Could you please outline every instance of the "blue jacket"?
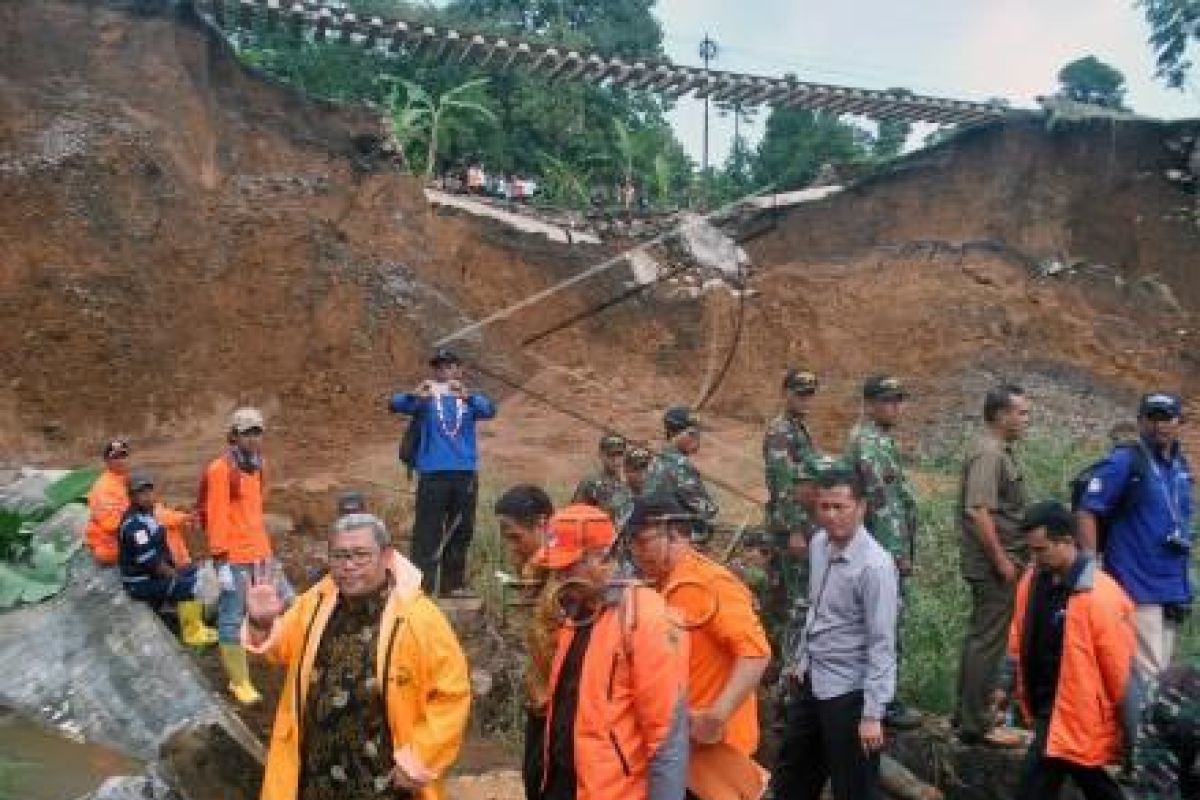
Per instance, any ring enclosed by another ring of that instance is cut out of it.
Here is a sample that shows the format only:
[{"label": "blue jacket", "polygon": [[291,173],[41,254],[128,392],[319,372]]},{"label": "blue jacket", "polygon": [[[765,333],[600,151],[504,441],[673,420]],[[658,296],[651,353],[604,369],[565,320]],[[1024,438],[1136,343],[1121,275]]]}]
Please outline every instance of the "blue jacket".
[{"label": "blue jacket", "polygon": [[[390,411],[414,417],[413,424],[419,425],[419,442],[415,457],[415,469],[420,474],[455,471],[477,471],[476,421],[490,419],[496,416],[496,406],[486,395],[479,393],[470,394],[463,403],[460,423],[458,399],[449,395],[427,398],[411,393],[398,393],[390,401]],[[440,415],[434,403],[440,403],[441,411]]]},{"label": "blue jacket", "polygon": [[124,583],[147,581],[154,577],[156,567],[161,563],[174,566],[166,538],[166,528],[150,513],[145,513],[132,506],[124,514],[118,533],[118,562]]},{"label": "blue jacket", "polygon": [[[1167,540],[1175,532],[1187,540],[1191,540],[1193,478],[1188,463],[1177,445],[1165,460],[1156,448],[1145,445],[1152,455],[1147,461],[1142,481],[1138,485],[1129,484],[1137,452],[1133,447],[1116,447],[1098,466],[1080,502],[1081,508],[1097,515],[1112,515],[1104,553],[1104,567],[1137,604],[1189,603],[1193,597],[1188,573],[1189,553],[1168,545]],[[1128,483],[1131,494],[1120,509],[1122,494]]]}]

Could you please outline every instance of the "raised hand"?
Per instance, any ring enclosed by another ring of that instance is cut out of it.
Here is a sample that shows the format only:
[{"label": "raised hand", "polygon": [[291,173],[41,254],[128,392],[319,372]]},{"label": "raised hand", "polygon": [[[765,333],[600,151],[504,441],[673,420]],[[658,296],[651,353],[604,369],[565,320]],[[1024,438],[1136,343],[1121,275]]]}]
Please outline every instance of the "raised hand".
[{"label": "raised hand", "polygon": [[249,585],[246,592],[247,615],[252,626],[261,629],[269,629],[273,623],[284,611],[284,603],[280,597],[268,565],[264,564],[257,564],[253,566]]}]

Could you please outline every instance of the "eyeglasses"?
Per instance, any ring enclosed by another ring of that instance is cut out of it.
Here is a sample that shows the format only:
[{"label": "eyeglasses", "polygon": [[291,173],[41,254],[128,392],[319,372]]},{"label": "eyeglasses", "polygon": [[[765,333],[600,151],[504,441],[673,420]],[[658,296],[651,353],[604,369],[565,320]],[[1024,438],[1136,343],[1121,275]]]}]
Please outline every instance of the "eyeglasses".
[{"label": "eyeglasses", "polygon": [[253,427],[238,431],[237,430],[237,435],[242,436],[259,436],[263,435],[263,428],[259,427]]},{"label": "eyeglasses", "polygon": [[377,558],[380,552],[379,550],[356,549],[358,550],[333,550],[329,551],[329,559],[331,563],[342,565],[357,563],[361,564],[370,562]]}]

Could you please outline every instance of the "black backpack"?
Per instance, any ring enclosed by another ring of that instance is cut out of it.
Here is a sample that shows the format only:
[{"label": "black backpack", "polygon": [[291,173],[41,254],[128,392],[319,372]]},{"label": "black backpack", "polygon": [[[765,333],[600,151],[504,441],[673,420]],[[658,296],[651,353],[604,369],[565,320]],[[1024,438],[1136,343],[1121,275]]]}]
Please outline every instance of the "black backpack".
[{"label": "black backpack", "polygon": [[1074,513],[1080,510],[1082,501],[1094,476],[1101,464],[1116,451],[1125,448],[1132,448],[1134,452],[1129,476],[1116,503],[1108,514],[1097,516],[1097,553],[1103,553],[1106,547],[1109,530],[1113,521],[1126,513],[1140,489],[1146,478],[1149,466],[1146,448],[1140,441],[1131,442],[1125,441],[1116,443],[1108,456],[1089,465],[1076,474],[1069,484],[1071,509]]},{"label": "black backpack", "polygon": [[399,445],[399,459],[406,467],[407,477],[411,481],[415,468],[416,456],[420,446],[421,436],[421,423],[419,415],[414,414],[408,421]]}]

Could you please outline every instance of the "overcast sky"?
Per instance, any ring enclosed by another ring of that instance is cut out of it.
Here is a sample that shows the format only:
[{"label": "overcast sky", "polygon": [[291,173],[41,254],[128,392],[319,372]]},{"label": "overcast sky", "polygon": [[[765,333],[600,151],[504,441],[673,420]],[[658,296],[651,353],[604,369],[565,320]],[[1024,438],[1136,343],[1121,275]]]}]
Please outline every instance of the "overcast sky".
[{"label": "overcast sky", "polygon": [[[698,43],[707,32],[722,48],[713,68],[773,75],[794,72],[800,79],[870,88],[906,87],[914,91],[964,99],[1008,98],[1016,106],[1034,106],[1034,96],[1054,91],[1058,69],[1073,59],[1091,54],[1123,71],[1128,85],[1127,103],[1138,113],[1171,118],[1200,116],[1200,71],[1183,91],[1167,89],[1153,79],[1154,64],[1144,17],[1130,0],[846,0],[657,0],[656,11],[664,27],[666,52],[676,64],[699,64]],[[672,114],[678,134],[698,162],[701,154],[703,103],[684,99]],[[722,161],[732,137],[732,121],[712,116],[711,141],[713,163]],[[766,111],[759,113],[759,128]]]}]

